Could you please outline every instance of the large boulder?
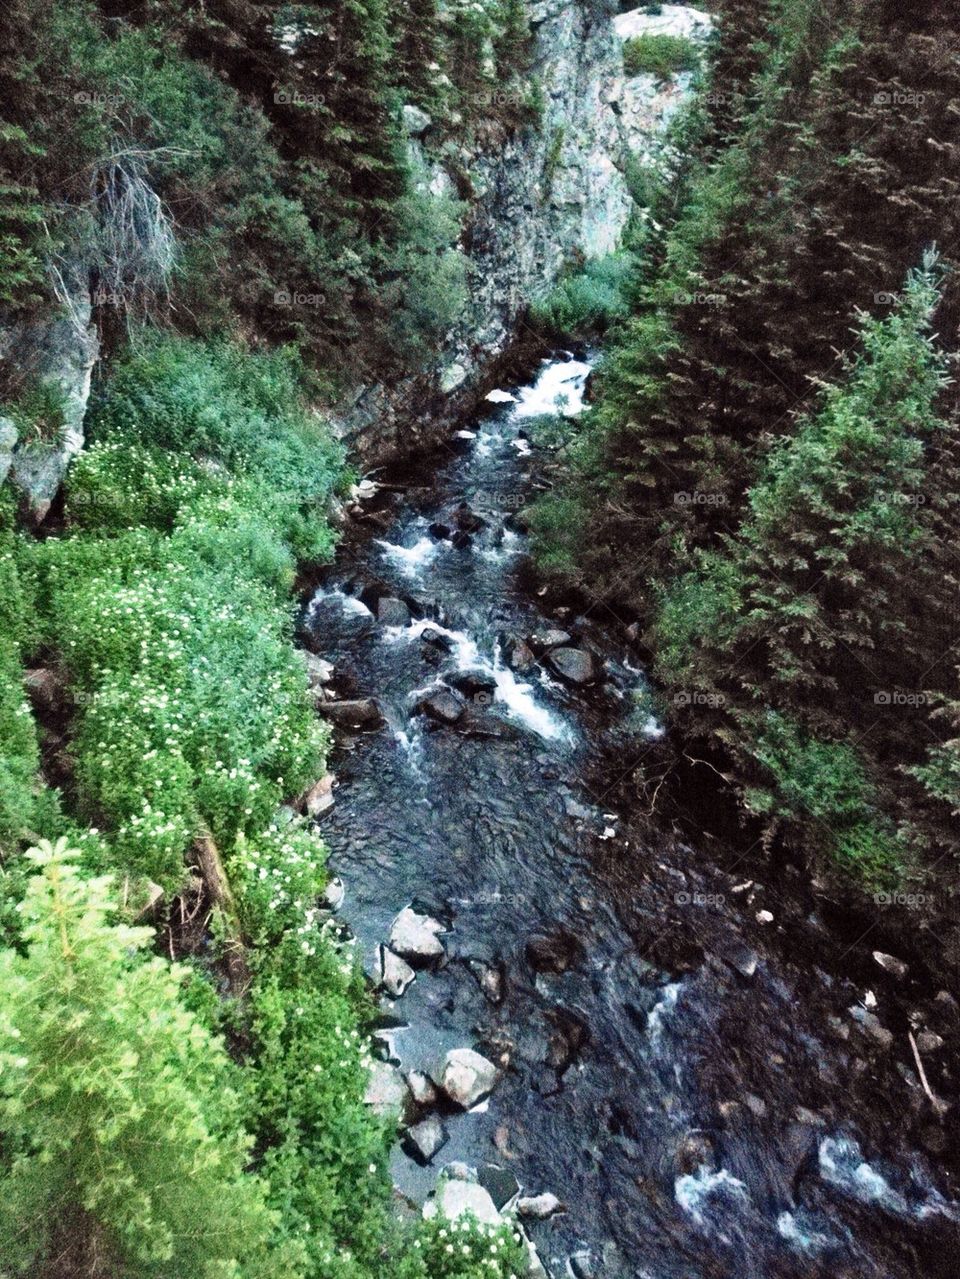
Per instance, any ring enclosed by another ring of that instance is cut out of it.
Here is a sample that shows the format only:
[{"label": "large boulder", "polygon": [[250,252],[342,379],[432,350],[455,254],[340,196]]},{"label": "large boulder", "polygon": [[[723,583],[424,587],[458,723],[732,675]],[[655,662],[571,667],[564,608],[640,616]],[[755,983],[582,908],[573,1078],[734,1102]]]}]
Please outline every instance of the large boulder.
[{"label": "large boulder", "polygon": [[375,1062],[371,1068],[363,1100],[379,1115],[402,1114],[408,1104],[409,1092],[407,1085],[400,1072],[395,1066],[386,1062]]},{"label": "large boulder", "polygon": [[389,936],[389,947],[396,954],[416,965],[423,965],[443,956],[445,952],[438,936],[446,930],[435,918],[417,913],[410,907],[406,907],[398,915],[393,922]]},{"label": "large boulder", "polygon": [[428,1164],[447,1141],[447,1133],[439,1117],[433,1114],[410,1127],[404,1135],[403,1144],[408,1154],[422,1164]]},{"label": "large boulder", "polygon": [[498,1081],[499,1071],[493,1063],[472,1049],[460,1048],[447,1053],[442,1067],[434,1080],[451,1102],[465,1110],[469,1109],[488,1096]]},{"label": "large boulder", "polygon": [[400,998],[415,979],[416,974],[413,968],[401,957],[387,947],[382,947],[380,963],[380,982],[384,989],[394,998]]},{"label": "large boulder", "polygon": [[0,485],[4,482],[11,468],[14,450],[18,436],[17,429],[11,418],[0,416]]},{"label": "large boulder", "polygon": [[407,626],[410,622],[411,616],[409,607],[404,601],[396,597],[388,596],[382,596],[377,602],[376,614],[379,622],[386,626]]},{"label": "large boulder", "polygon": [[451,689],[441,688],[430,693],[418,703],[417,708],[420,712],[435,722],[448,726],[456,724],[464,712],[464,703]]},{"label": "large boulder", "polygon": [[490,1195],[482,1186],[473,1182],[457,1179],[443,1179],[439,1184],[434,1194],[424,1203],[423,1216],[427,1219],[439,1217],[452,1222],[469,1213],[482,1223],[496,1226],[502,1224],[503,1220]]},{"label": "large boulder", "polygon": [[565,682],[576,685],[586,685],[594,680],[596,672],[594,660],[591,654],[584,650],[568,647],[559,647],[549,651],[547,661],[551,669]]},{"label": "large boulder", "polygon": [[317,704],[318,713],[338,726],[344,728],[372,730],[381,727],[384,721],[382,711],[374,698],[360,698],[358,699],[322,702]]}]

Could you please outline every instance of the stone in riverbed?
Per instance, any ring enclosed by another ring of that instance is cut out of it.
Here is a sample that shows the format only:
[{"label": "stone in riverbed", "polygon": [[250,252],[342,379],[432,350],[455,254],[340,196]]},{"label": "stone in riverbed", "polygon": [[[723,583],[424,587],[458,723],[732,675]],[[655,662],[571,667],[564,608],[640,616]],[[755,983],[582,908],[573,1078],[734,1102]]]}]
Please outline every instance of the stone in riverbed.
[{"label": "stone in riverbed", "polygon": [[332,681],[335,669],[332,663],[306,650],[300,649],[299,651],[306,667],[309,687],[313,690],[321,689]]},{"label": "stone in riverbed", "polygon": [[572,638],[569,633],[557,628],[550,628],[531,634],[528,638],[529,647],[535,652],[540,653],[569,644]]},{"label": "stone in riverbed", "polygon": [[437,1100],[437,1092],[433,1083],[424,1072],[417,1070],[410,1070],[406,1076],[407,1083],[414,1101],[418,1106],[425,1108],[435,1105]]},{"label": "stone in riverbed", "polygon": [[383,716],[377,701],[372,698],[360,698],[358,699],[323,702],[317,704],[318,713],[340,727],[372,730],[380,727],[383,723]]},{"label": "stone in riverbed", "polygon": [[499,1078],[499,1071],[493,1063],[472,1049],[461,1048],[448,1051],[438,1078],[435,1075],[435,1082],[453,1103],[465,1110],[469,1109],[489,1095]]},{"label": "stone in riverbed", "polygon": [[444,948],[437,935],[445,931],[441,923],[431,917],[419,914],[410,907],[406,907],[398,915],[392,925],[389,937],[389,945],[391,950],[405,959],[414,963],[425,964],[444,955]]},{"label": "stone in riverbed", "polygon": [[499,1211],[519,1193],[520,1186],[516,1176],[509,1170],[493,1164],[487,1164],[480,1168],[478,1174],[478,1182],[491,1196]]},{"label": "stone in riverbed", "polygon": [[454,522],[460,531],[471,534],[480,532],[487,527],[487,521],[471,509],[467,503],[463,502],[459,505],[454,513]]},{"label": "stone in riverbed", "polygon": [[418,1162],[425,1165],[431,1161],[433,1157],[444,1145],[448,1139],[446,1131],[438,1116],[431,1115],[407,1129],[403,1139],[404,1149]]},{"label": "stone in riverbed", "polygon": [[386,626],[405,626],[409,624],[411,616],[409,607],[404,601],[398,598],[389,596],[382,596],[377,602],[377,620]]},{"label": "stone in riverbed", "polygon": [[595,680],[596,670],[593,656],[584,650],[566,647],[559,647],[550,650],[546,659],[552,670],[566,682],[577,685],[587,684]]},{"label": "stone in riverbed", "polygon": [[387,1062],[375,1062],[371,1068],[363,1100],[380,1116],[404,1111],[409,1097],[409,1090],[398,1069]]},{"label": "stone in riverbed", "polygon": [[451,685],[469,699],[477,701],[484,698],[491,700],[496,690],[496,679],[491,672],[480,669],[468,669],[455,672],[446,677]]},{"label": "stone in riverbed", "polygon": [[334,805],[333,788],[335,779],[333,773],[327,773],[304,793],[298,802],[298,806],[310,817],[317,818],[330,809]]},{"label": "stone in riverbed", "polygon": [[559,1199],[552,1193],[546,1192],[535,1196],[521,1197],[517,1202],[517,1211],[519,1215],[536,1219],[544,1219],[561,1210],[562,1205]]},{"label": "stone in riverbed", "polygon": [[434,1195],[425,1202],[423,1209],[424,1219],[431,1219],[438,1216],[450,1221],[455,1221],[469,1212],[482,1224],[501,1225],[502,1218],[488,1192],[480,1184],[457,1179],[441,1181]]},{"label": "stone in riverbed", "polygon": [[330,910],[334,912],[338,911],[342,905],[345,898],[345,888],[343,882],[338,876],[333,876],[327,884],[322,895],[323,904]]},{"label": "stone in riverbed", "polygon": [[563,929],[551,934],[535,934],[528,939],[526,946],[526,958],[536,973],[561,974],[581,961],[584,956],[583,946],[575,936]]},{"label": "stone in riverbed", "polygon": [[725,962],[745,979],[750,980],[754,977],[759,961],[758,955],[751,949],[745,945],[734,942],[722,956]]},{"label": "stone in riverbed", "polygon": [[439,689],[429,694],[420,701],[417,706],[418,711],[438,723],[450,726],[456,723],[462,716],[464,709],[464,705],[461,699],[450,689]]},{"label": "stone in riverbed", "polygon": [[380,980],[382,985],[393,998],[400,998],[408,987],[415,979],[416,974],[412,967],[401,957],[385,946],[381,950],[380,973]]},{"label": "stone in riverbed", "polygon": [[508,661],[511,669],[520,673],[526,673],[534,667],[536,659],[532,649],[524,640],[517,640],[510,649]]},{"label": "stone in riverbed", "polygon": [[902,960],[894,956],[877,950],[872,953],[873,960],[885,971],[898,980],[903,980],[908,974],[908,965]]}]

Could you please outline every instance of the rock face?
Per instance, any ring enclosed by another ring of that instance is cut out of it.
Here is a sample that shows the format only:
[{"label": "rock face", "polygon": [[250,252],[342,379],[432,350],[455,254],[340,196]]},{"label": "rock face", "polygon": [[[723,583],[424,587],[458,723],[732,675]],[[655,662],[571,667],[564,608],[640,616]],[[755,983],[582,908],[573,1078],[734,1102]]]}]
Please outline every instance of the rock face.
[{"label": "rock face", "polygon": [[469,1212],[482,1224],[499,1225],[502,1219],[489,1193],[479,1184],[458,1179],[441,1181],[434,1196],[427,1200],[423,1209],[423,1215],[427,1220],[439,1216],[449,1221],[455,1221]]},{"label": "rock face", "polygon": [[404,1136],[403,1143],[408,1152],[419,1162],[423,1164],[428,1163],[447,1141],[447,1134],[439,1117],[435,1115],[431,1115],[409,1128]]},{"label": "rock face", "polygon": [[39,524],[47,514],[65,476],[68,465],[83,445],[83,423],[90,391],[93,366],[99,353],[99,340],[91,319],[92,308],[88,291],[78,284],[70,293],[63,317],[34,325],[0,331],[0,360],[28,374],[32,380],[55,393],[62,410],[62,425],[52,439],[17,438],[14,424],[7,418],[0,419],[0,483],[7,472],[21,495],[26,515],[35,524]]},{"label": "rock face", "polygon": [[684,6],[667,6],[659,19],[641,9],[614,18],[613,9],[574,0],[533,0],[528,9],[534,41],[529,79],[542,82],[544,110],[539,126],[509,129],[492,121],[484,122],[469,143],[445,139],[422,111],[404,110],[409,159],[418,189],[466,202],[464,247],[471,267],[470,293],[463,315],[446,339],[434,368],[390,386],[358,386],[340,408],[338,428],[364,464],[381,463],[430,446],[478,401],[485,369],[511,342],[517,323],[530,301],[550,290],[567,261],[601,257],[617,249],[632,209],[626,167],[658,155],[657,139],[682,101],[691,78],[688,73],[663,82],[650,73],[626,79],[623,72],[622,41],[642,31],[678,31],[699,38],[709,34],[709,16]]}]

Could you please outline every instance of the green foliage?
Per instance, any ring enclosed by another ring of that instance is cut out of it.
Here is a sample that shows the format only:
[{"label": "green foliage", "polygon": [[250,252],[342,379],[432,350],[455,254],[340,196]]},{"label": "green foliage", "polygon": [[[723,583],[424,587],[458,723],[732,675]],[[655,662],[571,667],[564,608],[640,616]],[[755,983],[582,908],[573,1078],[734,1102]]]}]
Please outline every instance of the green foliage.
[{"label": "green foliage", "polygon": [[0,404],[0,415],[10,417],[17,429],[19,442],[23,448],[38,444],[55,443],[62,439],[65,429],[65,417],[64,394],[59,386],[51,382],[33,381],[24,386],[15,400],[6,404]]},{"label": "green foliage", "polygon": [[23,670],[17,648],[8,636],[0,634],[0,851],[7,853],[15,849],[20,839],[34,827],[38,784],[39,754],[36,731],[23,686]]},{"label": "green foliage", "polygon": [[635,264],[627,253],[616,253],[585,263],[583,268],[564,277],[547,297],[531,307],[531,320],[557,337],[572,337],[590,333],[601,333],[615,321],[625,318],[628,312],[626,290]]},{"label": "green foliage", "polygon": [[[507,1279],[525,1274],[528,1268],[527,1252],[519,1231],[507,1224],[497,1227],[478,1222],[467,1213],[453,1224],[436,1218],[422,1224],[414,1243],[422,1269],[410,1267],[410,1279],[422,1275],[426,1279]],[[405,1270],[402,1279],[408,1279]]]},{"label": "green foliage", "polygon": [[650,72],[663,80],[680,72],[695,70],[699,64],[699,53],[695,44],[686,37],[664,34],[647,33],[629,38],[624,42],[623,51],[624,72],[628,77]]},{"label": "green foliage", "polygon": [[208,1277],[290,1275],[296,1272],[265,1250],[272,1223],[262,1182],[243,1171],[250,1152],[225,1050],[180,1002],[184,971],[158,957],[141,957],[151,930],[111,925],[110,879],[83,880],[74,865],[75,853],[45,845],[29,855],[40,873],[30,881],[23,907],[25,952],[0,951],[3,1015],[0,1027],[0,1122],[3,1138],[0,1263],[6,1273],[41,1275],[74,1272],[121,1276],[190,1274]]}]

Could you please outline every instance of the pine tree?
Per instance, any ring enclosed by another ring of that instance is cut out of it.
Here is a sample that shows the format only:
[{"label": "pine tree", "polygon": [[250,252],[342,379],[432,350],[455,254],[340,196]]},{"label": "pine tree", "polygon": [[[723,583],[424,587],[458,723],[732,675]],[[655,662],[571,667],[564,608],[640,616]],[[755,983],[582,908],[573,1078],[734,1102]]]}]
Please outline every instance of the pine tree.
[{"label": "pine tree", "polygon": [[182,1003],[183,970],[160,959],[139,956],[152,930],[111,925],[110,879],[83,880],[64,841],[28,853],[39,873],[30,880],[22,910],[24,951],[0,951],[0,1129],[3,1139],[0,1179],[0,1265],[5,1273],[118,1279],[149,1276],[292,1275],[296,1272],[268,1254],[267,1243],[273,1224],[260,1182],[244,1171],[248,1144],[239,1125],[240,1103],[229,1085],[230,1071],[224,1051]]}]

